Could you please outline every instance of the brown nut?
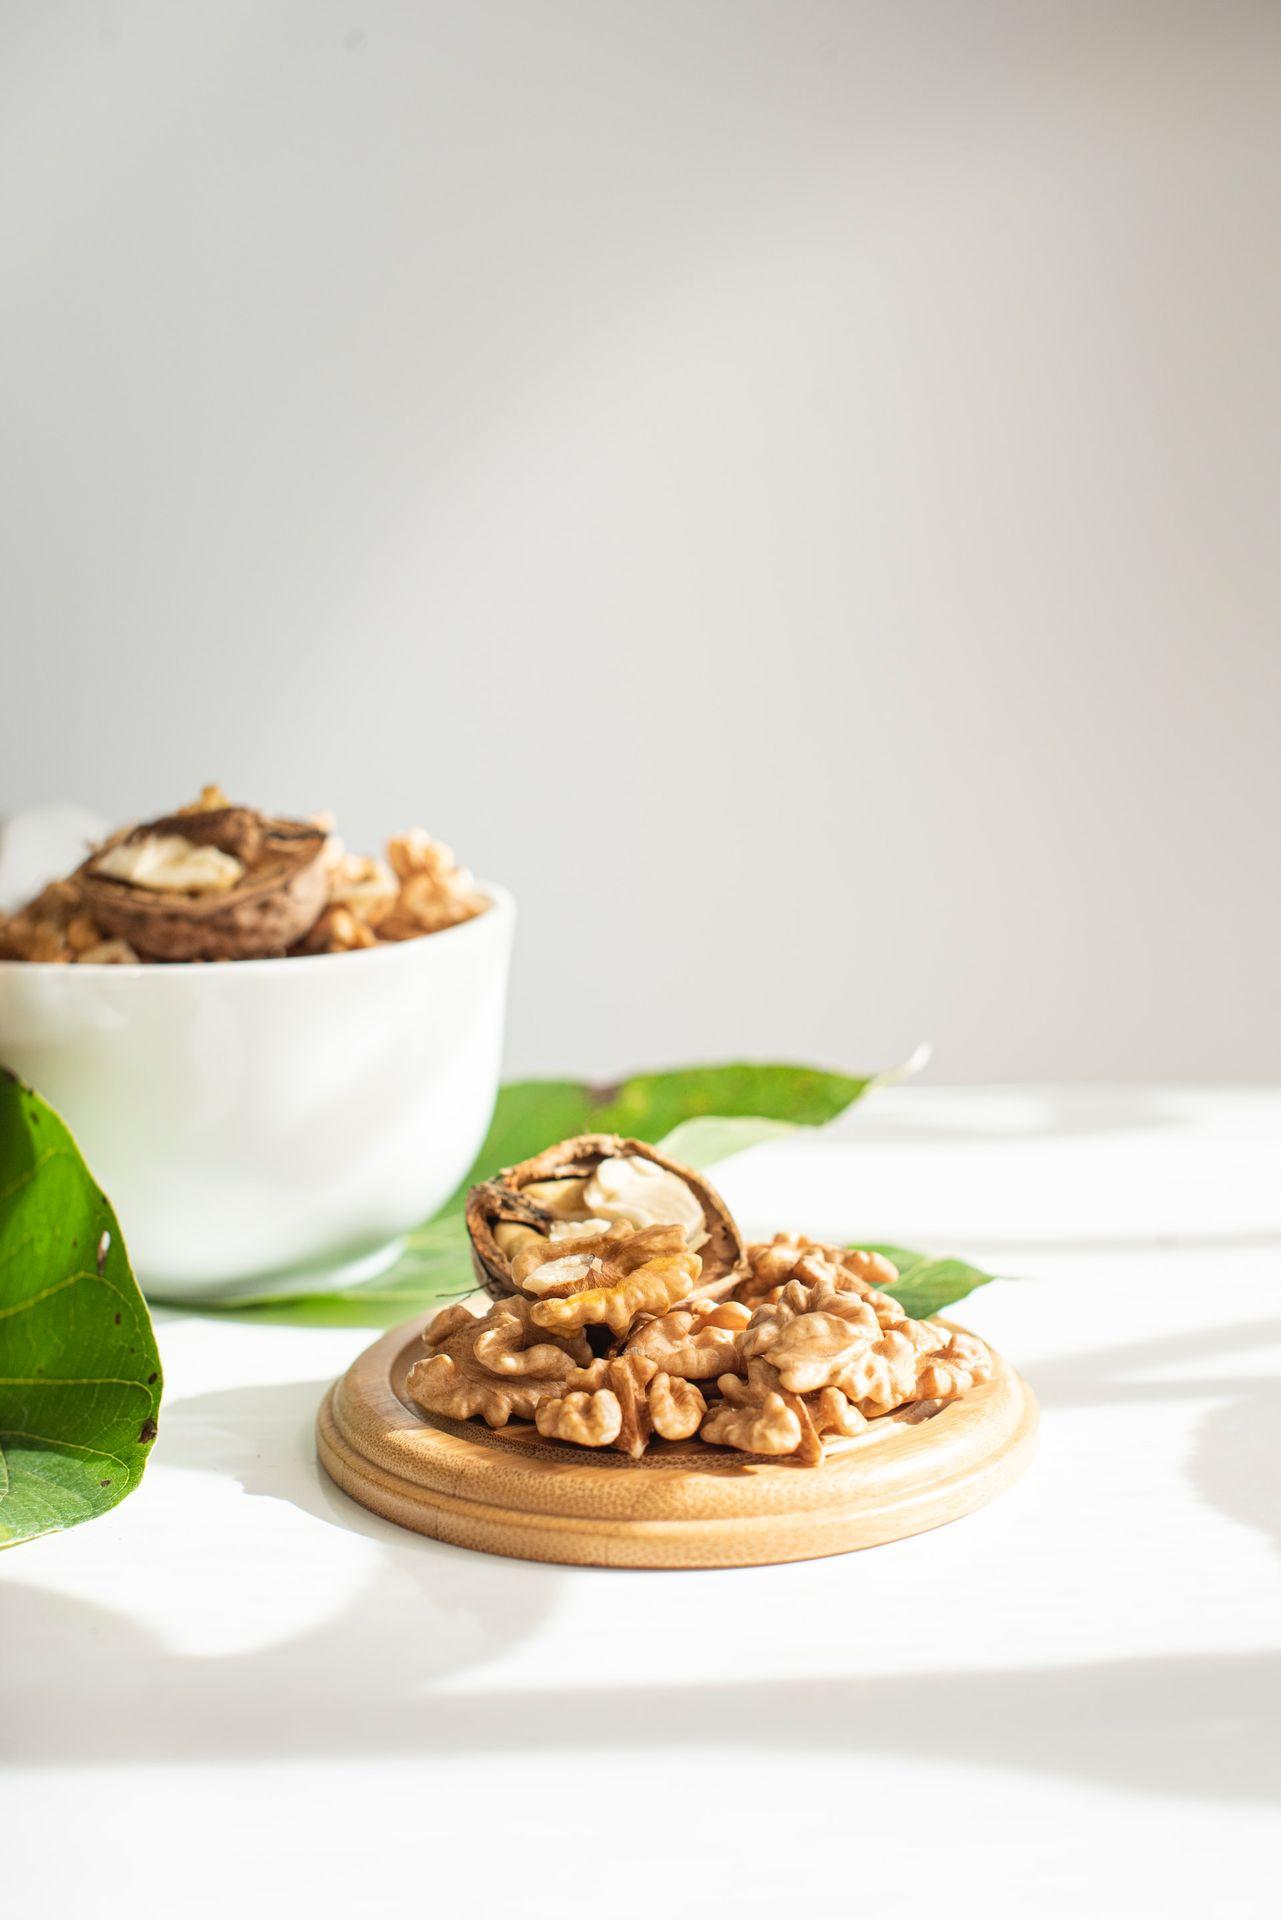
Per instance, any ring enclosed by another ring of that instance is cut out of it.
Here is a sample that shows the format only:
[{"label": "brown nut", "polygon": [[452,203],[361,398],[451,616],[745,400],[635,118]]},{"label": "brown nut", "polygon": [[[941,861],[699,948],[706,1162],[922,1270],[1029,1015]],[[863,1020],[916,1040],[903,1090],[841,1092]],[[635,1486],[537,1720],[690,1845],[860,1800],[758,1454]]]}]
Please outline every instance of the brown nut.
[{"label": "brown nut", "polygon": [[830,1431],[835,1429],[837,1409],[831,1402],[818,1410],[804,1397],[784,1388],[774,1368],[760,1359],[749,1361],[745,1380],[733,1375],[723,1375],[717,1384],[723,1397],[710,1410],[700,1430],[703,1441],[767,1455],[791,1454],[805,1467],[817,1467],[823,1459],[822,1429],[814,1417],[817,1410]]},{"label": "brown nut", "polygon": [[555,1341],[535,1334],[529,1325],[528,1302],[515,1300],[494,1306],[482,1319],[461,1306],[439,1313],[422,1337],[427,1354],[412,1365],[406,1383],[411,1397],[426,1411],[464,1420],[480,1416],[492,1427],[503,1427],[512,1419],[532,1420],[541,1401],[587,1386],[593,1377],[582,1370],[591,1357],[584,1340]]},{"label": "brown nut", "polygon": [[627,1340],[626,1352],[652,1359],[665,1375],[690,1381],[714,1379],[725,1373],[743,1370],[738,1344],[741,1329],[718,1320],[716,1308],[706,1317],[687,1307],[666,1312],[640,1326]]},{"label": "brown nut", "polygon": [[784,1395],[770,1380],[769,1371],[758,1364],[747,1384],[734,1375],[726,1375],[718,1383],[723,1397],[711,1407],[699,1431],[704,1442],[762,1455],[792,1455],[801,1448],[804,1436],[802,1413],[795,1397]]},{"label": "brown nut", "polygon": [[[512,1257],[535,1244],[535,1234],[554,1244],[571,1236],[577,1222],[588,1235],[621,1223],[635,1227],[680,1224],[687,1229],[687,1245],[702,1258],[699,1295],[714,1299],[730,1292],[747,1273],[742,1237],[724,1201],[696,1170],[668,1158],[644,1141],[607,1134],[590,1134],[568,1139],[472,1188],[465,1213],[477,1279],[495,1299],[513,1292]],[[626,1216],[627,1200],[601,1193],[602,1186],[618,1185],[622,1174],[636,1186],[653,1185],[655,1206],[660,1213],[669,1200],[678,1201],[689,1221],[661,1220],[653,1210],[644,1218]],[[679,1187],[661,1179],[672,1175]]]},{"label": "brown nut", "polygon": [[698,1430],[707,1410],[707,1403],[699,1387],[689,1380],[660,1373],[653,1378],[648,1391],[649,1412],[654,1431],[662,1438],[677,1441],[692,1437]]},{"label": "brown nut", "polygon": [[626,1337],[641,1315],[660,1315],[691,1292],[699,1280],[700,1266],[698,1255],[680,1249],[679,1229],[653,1226],[611,1242],[605,1239],[570,1244],[610,1250],[590,1257],[570,1253],[528,1273],[524,1284],[532,1289],[543,1272],[582,1267],[569,1284],[537,1299],[529,1311],[534,1325],[563,1334],[577,1332],[589,1326],[605,1327],[618,1338]]},{"label": "brown nut", "polygon": [[807,1396],[805,1402],[815,1431],[820,1437],[830,1434],[851,1438],[869,1425],[866,1416],[853,1405],[844,1394],[834,1387],[825,1387],[817,1393]]},{"label": "brown nut", "polygon": [[608,1447],[618,1439],[622,1424],[622,1412],[618,1398],[610,1389],[578,1390],[542,1401],[535,1410],[535,1424],[540,1435],[585,1447]]},{"label": "brown nut", "polygon": [[620,1408],[620,1428],[613,1445],[634,1459],[639,1459],[645,1450],[653,1427],[649,1406],[647,1389],[653,1374],[652,1366],[647,1362],[629,1356],[621,1356],[606,1361],[606,1380]]},{"label": "brown nut", "polygon": [[882,1255],[857,1248],[845,1248],[815,1241],[794,1233],[779,1233],[769,1243],[754,1243],[747,1248],[748,1272],[738,1291],[738,1297],[753,1307],[777,1296],[779,1290],[795,1280],[807,1286],[824,1285],[832,1289],[867,1294],[893,1286],[898,1277],[896,1267]]},{"label": "brown nut", "polygon": [[[244,959],[280,953],[307,935],[326,905],[328,882],[323,859],[326,837],[321,829],[309,823],[267,817],[243,807],[224,806],[174,814],[136,827],[91,855],[76,875],[86,909],[98,927],[124,941],[145,959],[164,961]],[[220,890],[160,891],[99,871],[99,862],[121,848],[171,836],[230,855],[243,869],[234,884]]]},{"label": "brown nut", "polygon": [[919,1369],[916,1384],[917,1394],[928,1399],[950,1400],[963,1397],[970,1389],[991,1379],[994,1367],[990,1350],[974,1336],[959,1330],[950,1330],[950,1337],[947,1344],[928,1355]]}]

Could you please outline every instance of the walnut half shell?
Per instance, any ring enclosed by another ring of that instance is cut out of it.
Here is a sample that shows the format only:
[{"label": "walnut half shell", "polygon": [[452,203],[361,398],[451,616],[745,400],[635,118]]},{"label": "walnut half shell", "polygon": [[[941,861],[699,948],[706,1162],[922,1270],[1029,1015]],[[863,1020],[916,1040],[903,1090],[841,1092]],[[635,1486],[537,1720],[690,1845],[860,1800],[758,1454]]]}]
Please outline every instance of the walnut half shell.
[{"label": "walnut half shell", "polygon": [[[570,1138],[470,1189],[465,1215],[475,1270],[481,1285],[497,1300],[517,1290],[511,1267],[516,1254],[545,1240],[549,1260],[555,1257],[556,1241],[572,1238],[574,1222],[583,1222],[585,1232],[600,1231],[623,1216],[600,1196],[603,1189],[620,1186],[619,1171],[637,1171],[636,1162],[653,1169],[655,1190],[676,1195],[689,1220],[660,1222],[683,1225],[701,1259],[701,1274],[696,1284],[699,1297],[717,1298],[729,1292],[747,1272],[743,1239],[724,1201],[696,1170],[664,1156],[646,1142],[603,1133]],[[686,1193],[657,1178],[659,1174],[674,1176]],[[603,1220],[593,1214],[594,1203],[607,1209]]]},{"label": "walnut half shell", "polygon": [[326,838],[322,829],[307,823],[263,816],[247,808],[229,806],[178,814],[141,825],[112,843],[114,847],[172,834],[199,846],[213,846],[239,860],[244,870],[234,886],[225,891],[162,893],[96,871],[105,850],[94,852],[76,875],[85,905],[99,927],[126,941],[138,954],[155,961],[246,959],[280,953],[302,938],[318,919],[327,901],[327,877],[322,859]]}]

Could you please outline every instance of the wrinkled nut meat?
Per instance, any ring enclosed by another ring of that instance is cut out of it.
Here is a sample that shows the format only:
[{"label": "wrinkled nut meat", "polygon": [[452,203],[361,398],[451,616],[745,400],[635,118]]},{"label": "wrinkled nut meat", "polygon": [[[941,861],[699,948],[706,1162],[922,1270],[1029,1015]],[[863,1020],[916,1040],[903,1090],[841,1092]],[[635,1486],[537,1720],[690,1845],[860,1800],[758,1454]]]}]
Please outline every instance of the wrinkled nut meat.
[{"label": "wrinkled nut meat", "polygon": [[823,1457],[822,1432],[838,1430],[834,1404],[822,1408],[823,1426],[817,1424],[809,1400],[784,1387],[776,1372],[765,1361],[753,1360],[747,1363],[745,1380],[735,1375],[723,1376],[718,1383],[722,1396],[721,1407],[713,1408],[702,1430],[703,1438],[744,1451],[794,1455],[801,1465],[819,1465]]},{"label": "wrinkled nut meat", "polygon": [[[538,1296],[529,1313],[534,1325],[563,1333],[601,1325],[620,1338],[628,1333],[640,1314],[662,1314],[676,1301],[686,1297],[700,1278],[699,1257],[684,1250],[679,1227],[649,1227],[634,1233],[566,1243],[571,1250],[524,1274],[525,1289]],[[549,1274],[555,1276],[551,1293],[540,1289],[540,1277]]]},{"label": "wrinkled nut meat", "polygon": [[[691,1170],[663,1160],[641,1142],[591,1135],[567,1142],[472,1190],[467,1211],[476,1269],[500,1295],[481,1320],[464,1307],[440,1313],[424,1336],[429,1355],[410,1371],[410,1391],[425,1409],[464,1418],[528,1421],[546,1441],[641,1457],[651,1445],[705,1446],[817,1467],[829,1443],[858,1437],[874,1421],[909,1407],[922,1419],[992,1377],[993,1357],[981,1341],[933,1320],[912,1320],[892,1294],[898,1271],[882,1254],[836,1247],[789,1233],[745,1249],[721,1201]],[[633,1178],[626,1166],[647,1158],[658,1171]],[[709,1288],[705,1261],[723,1263]]]},{"label": "wrinkled nut meat", "polygon": [[794,1279],[776,1290],[776,1297],[756,1309],[739,1345],[749,1365],[759,1359],[766,1361],[784,1389],[804,1395],[834,1387],[865,1418],[875,1418],[908,1403],[956,1398],[991,1375],[991,1360],[987,1349],[972,1336],[947,1329],[936,1322],[911,1320],[891,1297],[870,1288],[861,1293],[835,1288],[826,1279],[808,1288]]},{"label": "wrinkled nut meat", "polygon": [[801,1409],[795,1396],[783,1394],[765,1367],[758,1367],[746,1382],[734,1374],[723,1376],[718,1383],[722,1399],[710,1410],[701,1427],[702,1438],[707,1442],[767,1456],[794,1454],[800,1449],[804,1436]]},{"label": "wrinkled nut meat", "polygon": [[897,1278],[897,1270],[884,1255],[863,1250],[838,1248],[793,1234],[778,1234],[771,1242],[752,1245],[748,1250],[748,1277],[738,1291],[738,1297],[753,1305],[761,1304],[790,1282],[797,1281],[805,1285],[825,1284],[841,1290],[868,1292],[892,1286]]},{"label": "wrinkled nut meat", "polygon": [[418,830],[389,842],[388,862],[346,853],[327,820],[285,821],[230,803],[220,788],[206,786],[198,801],[174,814],[113,834],[68,878],[53,882],[11,917],[0,916],[0,959],[79,964],[114,964],[228,961],[348,952],[436,932],[483,912],[491,904],[445,846]]},{"label": "wrinkled nut meat", "polygon": [[514,1300],[495,1307],[481,1319],[465,1308],[454,1308],[439,1316],[424,1336],[428,1356],[415,1362],[407,1378],[407,1390],[424,1410],[461,1420],[480,1416],[492,1428],[504,1427],[512,1419],[532,1420],[541,1401],[582,1386],[581,1371],[592,1359],[584,1340],[552,1341],[534,1336],[528,1322],[528,1303]]},{"label": "wrinkled nut meat", "polygon": [[607,1388],[594,1391],[579,1390],[543,1401],[535,1411],[535,1424],[540,1435],[585,1447],[611,1446],[618,1438],[622,1424],[621,1406],[616,1395]]},{"label": "wrinkled nut meat", "polygon": [[747,1308],[731,1301],[702,1314],[687,1308],[670,1311],[641,1325],[627,1340],[625,1351],[651,1359],[666,1375],[690,1381],[713,1379],[740,1368],[738,1337],[752,1318]]},{"label": "wrinkled nut meat", "polygon": [[[728,1294],[747,1272],[741,1235],[722,1199],[697,1171],[665,1157],[644,1141],[598,1134],[571,1138],[471,1189],[466,1208],[467,1225],[477,1279],[495,1299],[517,1290],[531,1292],[529,1278],[555,1258],[587,1251],[576,1243],[659,1227],[680,1229],[682,1248],[702,1264],[696,1271],[700,1293],[710,1298]],[[561,1273],[539,1282],[546,1294],[561,1292]],[[518,1259],[523,1280],[514,1278]]]},{"label": "wrinkled nut meat", "polygon": [[648,1406],[653,1428],[662,1438],[672,1441],[686,1440],[697,1433],[707,1412],[707,1403],[699,1387],[689,1380],[660,1372],[653,1377],[648,1390]]},{"label": "wrinkled nut meat", "polygon": [[772,1300],[754,1309],[740,1346],[747,1359],[764,1355],[777,1365],[776,1347],[801,1319],[806,1327],[792,1338],[792,1350],[799,1356],[806,1341],[824,1343],[833,1350],[843,1343],[847,1349],[876,1340],[883,1330],[903,1324],[908,1316],[891,1296],[879,1293],[861,1295],[834,1290],[825,1283],[809,1288],[798,1282],[789,1282]]}]

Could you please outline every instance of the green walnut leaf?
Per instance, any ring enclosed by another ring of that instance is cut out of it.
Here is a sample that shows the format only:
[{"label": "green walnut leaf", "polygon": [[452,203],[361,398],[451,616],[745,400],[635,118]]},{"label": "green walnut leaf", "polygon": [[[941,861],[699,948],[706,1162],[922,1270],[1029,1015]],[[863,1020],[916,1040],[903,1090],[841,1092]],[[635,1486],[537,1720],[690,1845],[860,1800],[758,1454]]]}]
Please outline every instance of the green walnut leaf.
[{"label": "green walnut leaf", "polygon": [[112,1508],[138,1485],[156,1432],[162,1371],[150,1320],[130,1267],[114,1213],[95,1183],[58,1114],[10,1075],[0,1070],[0,1548],[71,1526]]},{"label": "green walnut leaf", "polygon": [[913,1319],[929,1318],[992,1280],[995,1276],[959,1258],[922,1253],[892,1245],[859,1242],[851,1243],[882,1254],[898,1268],[898,1281],[887,1290]]},{"label": "green walnut leaf", "polygon": [[654,1144],[666,1155],[690,1167],[703,1170],[718,1164],[758,1144],[789,1136],[798,1129],[792,1122],[758,1116],[704,1116],[682,1122]]},{"label": "green walnut leaf", "polygon": [[220,1315],[231,1312],[286,1325],[366,1328],[394,1326],[435,1303],[464,1298],[477,1288],[462,1209],[431,1219],[409,1235],[404,1250],[392,1266],[372,1281],[322,1292],[250,1297],[210,1303],[199,1310]]},{"label": "green walnut leaf", "polygon": [[434,1301],[466,1293],[475,1286],[462,1214],[468,1187],[499,1169],[530,1157],[559,1140],[588,1132],[616,1133],[653,1142],[664,1141],[677,1158],[692,1158],[681,1150],[683,1140],[694,1145],[693,1163],[701,1166],[790,1128],[819,1125],[836,1118],[884,1076],[851,1076],[800,1065],[735,1063],[691,1067],[638,1075],[608,1086],[557,1080],[510,1082],[501,1088],[487,1137],[461,1186],[434,1218],[410,1236],[403,1256],[373,1282],[331,1292],[228,1301],[214,1311],[249,1307],[270,1319],[313,1325],[391,1326]]},{"label": "green walnut leaf", "polygon": [[[856,1098],[914,1075],[928,1062],[932,1049],[924,1042],[902,1063],[855,1082],[840,1076],[823,1075],[824,1087],[807,1095],[808,1112],[782,1112],[786,1100],[765,1099],[757,1112],[727,1106],[724,1111],[700,1112],[679,1121],[671,1131],[653,1142],[667,1155],[697,1169],[706,1169],[763,1142],[784,1137],[806,1125],[821,1124],[823,1120],[833,1118]],[[759,1068],[751,1071],[772,1076],[789,1076],[808,1071],[791,1068]],[[821,1112],[815,1118],[812,1108],[828,1099],[841,1101],[835,1113]],[[859,1093],[842,1098],[841,1088],[858,1085]],[[738,1074],[743,1069],[711,1070]],[[768,1092],[782,1090],[777,1082]],[[781,1086],[795,1084],[785,1079]]]},{"label": "green walnut leaf", "polygon": [[469,1186],[504,1166],[526,1159],[559,1140],[586,1132],[614,1133],[655,1143],[694,1120],[748,1118],[796,1126],[817,1126],[834,1119],[867,1091],[876,1076],[854,1077],[796,1065],[727,1064],[685,1068],[635,1076],[607,1087],[556,1081],[516,1082],[502,1088],[488,1135],[470,1172],[446,1210],[463,1199]]}]

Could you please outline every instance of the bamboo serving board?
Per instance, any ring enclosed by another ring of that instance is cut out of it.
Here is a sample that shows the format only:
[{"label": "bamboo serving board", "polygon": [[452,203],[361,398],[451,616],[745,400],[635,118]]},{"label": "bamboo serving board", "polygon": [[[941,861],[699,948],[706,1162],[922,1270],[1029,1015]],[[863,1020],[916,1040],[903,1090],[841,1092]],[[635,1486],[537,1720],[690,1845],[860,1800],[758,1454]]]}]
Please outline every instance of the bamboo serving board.
[{"label": "bamboo serving board", "polygon": [[1031,1458],[1038,1419],[1035,1399],[1017,1374],[997,1354],[993,1379],[956,1403],[931,1402],[879,1419],[854,1438],[836,1441],[817,1469],[688,1442],[654,1442],[639,1463],[611,1450],[591,1451],[544,1439],[526,1423],[499,1430],[422,1413],[404,1390],[431,1312],[392,1330],[364,1352],[326,1394],[317,1418],[318,1458],[336,1484],[368,1509],[404,1527],[467,1548],[537,1561],[593,1566],[667,1569],[748,1566],[821,1557],[892,1541],[942,1525],[986,1504],[1015,1480]]}]

